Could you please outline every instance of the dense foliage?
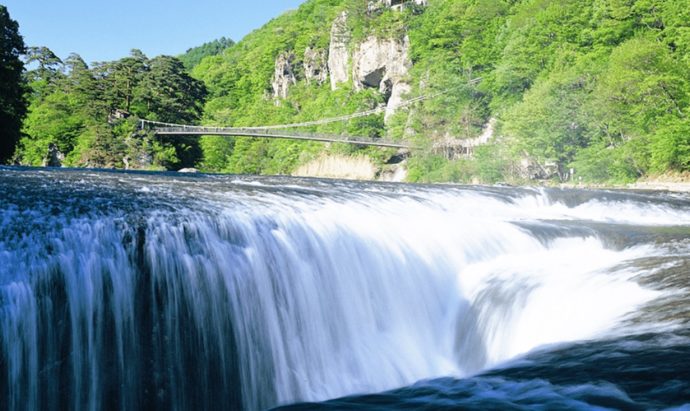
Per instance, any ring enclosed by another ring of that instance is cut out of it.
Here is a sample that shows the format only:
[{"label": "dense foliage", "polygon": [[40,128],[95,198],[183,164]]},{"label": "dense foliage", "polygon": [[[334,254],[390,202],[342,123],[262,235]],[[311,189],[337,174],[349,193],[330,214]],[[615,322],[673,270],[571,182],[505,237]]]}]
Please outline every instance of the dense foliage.
[{"label": "dense foliage", "polygon": [[[275,68],[275,61],[281,53],[292,52],[300,62],[307,48],[326,50],[329,44],[331,24],[340,11],[349,8],[360,13],[367,9],[364,1],[314,0],[305,2],[298,10],[291,11],[271,21],[261,29],[249,34],[243,40],[220,55],[204,59],[193,71],[194,76],[204,81],[210,93],[205,109],[204,120],[207,124],[220,125],[247,126],[291,123],[345,114],[374,107],[382,102],[382,97],[371,89],[356,93],[350,84],[345,84],[336,91],[331,91],[330,83],[307,82],[302,67],[298,67],[295,74],[299,81],[291,88],[287,99],[273,99],[271,81]],[[245,138],[230,140],[222,138],[207,137],[201,140],[205,155],[201,168],[207,171],[218,171],[238,173],[290,173],[300,164],[315,158],[326,149],[323,144],[284,140],[249,139]],[[348,133],[358,135],[379,135],[384,132],[382,115],[345,123],[339,123],[316,127],[306,130],[330,133]],[[350,146],[336,145],[327,150],[348,154],[357,149]],[[378,161],[388,154],[370,149],[364,151],[372,154]]]},{"label": "dense foliage", "polygon": [[192,123],[200,118],[206,90],[202,83],[190,77],[179,60],[173,57],[161,56],[150,59],[138,50],[133,50],[130,56],[112,62],[98,63],[90,68],[79,55],[72,54],[63,62],[47,48],[32,48],[28,54],[28,60],[39,66],[28,74],[31,88],[29,112],[23,127],[24,136],[20,141],[17,160],[26,165],[55,165],[56,159],[49,156],[51,152],[66,156],[59,163],[70,166],[156,168],[176,168],[195,165],[201,154],[197,139],[185,138],[167,141],[136,132],[139,118],[158,121]]},{"label": "dense foliage", "polygon": [[[429,0],[428,7],[409,6],[400,11],[382,8],[372,11],[367,0],[307,0],[300,7],[273,20],[235,44],[224,38],[190,50],[178,60],[168,57],[147,58],[138,52],[118,61],[88,67],[76,55],[62,62],[45,48],[29,49],[29,59],[39,67],[26,75],[31,84],[30,107],[19,152],[23,163],[42,163],[51,144],[67,155],[66,164],[121,166],[131,162],[172,168],[194,164],[207,171],[243,173],[291,173],[296,167],[329,152],[348,155],[367,155],[380,165],[395,153],[391,150],[281,140],[209,138],[169,142],[147,138],[133,139],[134,121],[111,118],[117,113],[177,123],[200,121],[209,125],[248,126],[291,123],[341,115],[377,107],[386,99],[374,88],[357,91],[349,81],[332,91],[329,83],[307,79],[305,64],[307,52],[328,52],[332,22],[345,10],[351,51],[367,37],[409,39],[412,68],[408,77],[412,90],[407,97],[436,96],[401,110],[385,125],[382,114],[312,127],[311,131],[397,138],[413,141],[417,146],[408,161],[411,181],[518,181],[533,178],[564,180],[575,178],[587,181],[629,181],[650,174],[690,171],[690,0]],[[286,98],[275,97],[271,82],[280,56],[291,58],[296,82],[291,84]],[[459,149],[460,142],[479,136],[492,118],[496,129],[489,143],[471,150]]]},{"label": "dense foliage", "polygon": [[[573,168],[578,178],[593,181],[627,181],[652,173],[690,170],[690,123],[688,119],[690,100],[690,0],[431,0],[428,7],[367,13],[367,1],[313,0],[273,21],[221,55],[204,59],[193,73],[208,85],[211,95],[205,111],[205,121],[215,124],[251,125],[292,122],[354,112],[381,103],[381,96],[371,90],[356,92],[347,85],[332,93],[327,85],[308,84],[297,71],[298,82],[285,100],[275,102],[270,96],[274,62],[279,54],[291,50],[299,61],[306,47],[327,48],[331,23],[341,10],[348,10],[352,44],[372,34],[381,37],[409,36],[414,66],[410,75],[414,88],[411,96],[445,93],[399,113],[386,128],[381,118],[360,119],[356,122],[321,127],[319,131],[392,136],[409,139],[428,149],[415,152],[410,160],[410,179],[417,181],[482,181],[517,180],[535,177],[568,179]],[[305,143],[259,141],[243,139],[234,142],[210,138],[203,141],[206,169],[236,172],[289,172],[295,165],[314,157],[323,148]],[[497,119],[497,132],[490,144],[474,150],[472,157],[432,149],[435,141],[475,138],[491,118]],[[479,83],[468,85],[469,80],[480,78]]]},{"label": "dense foliage", "polygon": [[17,21],[12,20],[5,6],[0,5],[0,164],[4,163],[13,155],[17,141],[19,140],[21,123],[26,111],[26,103],[24,95],[25,89],[25,83],[22,77],[24,66],[20,56],[26,51],[23,39],[19,34]]},{"label": "dense foliage", "polygon": [[[579,178],[591,181],[628,181],[648,174],[690,170],[690,0],[614,0],[432,1],[426,13],[412,23],[410,32],[415,50],[417,79],[424,73],[443,85],[457,78],[480,77],[484,80],[471,90],[456,94],[457,102],[446,102],[437,110],[432,101],[418,112],[420,131],[444,120],[457,127],[469,122],[475,129],[490,116],[500,119],[500,133],[490,146],[482,148],[473,159],[441,163],[442,176],[493,181],[529,177],[530,172],[519,166],[520,161],[529,160],[542,169],[553,164],[556,176],[566,180],[571,168]],[[462,131],[450,129],[453,135],[462,137]],[[428,174],[420,173],[419,179],[428,179]]]},{"label": "dense foliage", "polygon": [[235,44],[233,40],[223,37],[220,38],[203,44],[203,45],[195,47],[189,49],[183,54],[178,57],[185,67],[190,70],[197,66],[203,58],[221,54],[226,49]]}]

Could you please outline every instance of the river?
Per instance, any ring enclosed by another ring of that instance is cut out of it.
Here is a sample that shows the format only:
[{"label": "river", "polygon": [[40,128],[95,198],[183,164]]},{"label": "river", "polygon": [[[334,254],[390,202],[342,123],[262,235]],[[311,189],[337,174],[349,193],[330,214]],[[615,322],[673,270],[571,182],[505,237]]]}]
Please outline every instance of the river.
[{"label": "river", "polygon": [[0,410],[190,409],[384,409],[656,409],[689,406],[690,391],[690,195],[659,192],[592,191],[502,187],[423,186],[291,178],[8,168],[0,168]]}]

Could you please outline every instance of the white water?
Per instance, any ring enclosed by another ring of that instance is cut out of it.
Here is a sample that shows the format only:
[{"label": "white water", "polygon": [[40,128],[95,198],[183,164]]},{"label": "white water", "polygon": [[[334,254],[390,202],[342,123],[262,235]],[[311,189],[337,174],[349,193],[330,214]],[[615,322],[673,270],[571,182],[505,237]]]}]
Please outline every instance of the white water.
[{"label": "white water", "polygon": [[[609,250],[595,237],[561,239],[545,244],[512,223],[539,219],[633,219],[637,212],[642,217],[638,224],[660,224],[659,213],[647,218],[646,206],[631,205],[622,218],[619,205],[600,202],[571,209],[526,195],[511,203],[481,193],[457,191],[416,196],[371,194],[327,197],[254,191],[232,191],[223,195],[196,192],[209,198],[205,206],[146,212],[138,227],[123,214],[92,216],[56,216],[40,208],[27,218],[46,230],[29,230],[10,241],[0,242],[0,351],[6,362],[10,410],[42,407],[59,384],[38,384],[40,373],[69,362],[71,395],[67,404],[74,408],[99,409],[106,407],[104,389],[116,378],[124,391],[115,396],[121,408],[141,408],[146,396],[138,387],[147,377],[148,362],[157,363],[151,378],[161,380],[156,395],[173,408],[200,406],[184,387],[195,381],[231,393],[239,379],[243,407],[254,410],[299,401],[318,401],[356,393],[374,392],[403,386],[425,378],[469,375],[546,344],[601,337],[626,315],[659,294],[642,288],[632,278],[637,273],[621,264],[656,252],[648,245],[619,251]],[[19,213],[6,208],[0,221],[5,230],[20,221]],[[64,302],[48,288],[52,277],[64,282]],[[53,323],[53,315],[66,306],[68,323]],[[663,218],[679,220],[685,217],[669,208]],[[153,354],[145,354],[142,342],[154,345]]]}]

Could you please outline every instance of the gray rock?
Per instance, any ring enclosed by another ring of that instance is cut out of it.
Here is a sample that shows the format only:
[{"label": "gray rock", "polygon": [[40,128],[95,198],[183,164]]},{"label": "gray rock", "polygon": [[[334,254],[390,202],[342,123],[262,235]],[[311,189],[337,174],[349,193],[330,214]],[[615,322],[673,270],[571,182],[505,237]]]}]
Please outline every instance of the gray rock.
[{"label": "gray rock", "polygon": [[327,52],[324,50],[314,49],[310,47],[307,47],[304,54],[304,75],[308,84],[314,82],[321,86],[327,80],[328,76]]},{"label": "gray rock", "polygon": [[64,154],[60,152],[59,148],[53,143],[50,143],[46,156],[43,161],[42,165],[45,167],[62,167],[62,163],[65,158]]},{"label": "gray rock", "polygon": [[387,7],[396,10],[400,11],[405,7],[410,4],[415,4],[419,6],[428,6],[428,0],[370,0],[368,3],[368,11],[371,15],[371,13],[377,12]]},{"label": "gray rock", "polygon": [[405,100],[407,95],[411,90],[410,85],[402,81],[400,81],[392,85],[392,88],[390,96],[387,100],[387,104],[384,116],[384,122],[387,123],[390,119],[400,107],[400,104]]},{"label": "gray rock", "polygon": [[274,74],[272,82],[273,94],[273,98],[278,99],[283,99],[287,98],[289,87],[296,84],[297,80],[293,67],[295,56],[293,52],[285,52],[280,54],[276,60]]},{"label": "gray rock", "polygon": [[199,173],[199,170],[195,168],[184,168],[177,171],[180,173]]},{"label": "gray rock", "polygon": [[329,47],[328,60],[328,69],[330,77],[332,90],[336,90],[338,84],[349,81],[349,65],[350,57],[348,48],[351,38],[351,34],[347,25],[347,21],[348,17],[347,12],[342,12],[333,23],[331,30],[331,39]]},{"label": "gray rock", "polygon": [[398,108],[404,97],[411,90],[406,81],[409,70],[412,64],[409,55],[409,40],[406,36],[403,40],[395,39],[380,39],[374,36],[370,36],[361,44],[357,47],[353,55],[353,78],[355,90],[361,90],[365,88],[377,88],[382,94],[387,102],[384,120],[388,121]]}]

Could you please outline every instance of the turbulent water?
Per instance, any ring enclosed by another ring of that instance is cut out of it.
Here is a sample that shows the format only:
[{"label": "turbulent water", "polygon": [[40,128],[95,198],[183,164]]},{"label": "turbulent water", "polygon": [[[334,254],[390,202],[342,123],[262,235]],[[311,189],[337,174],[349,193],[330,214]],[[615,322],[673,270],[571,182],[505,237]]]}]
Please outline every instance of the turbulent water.
[{"label": "turbulent water", "polygon": [[690,399],[690,195],[525,189],[498,187],[436,187],[372,184],[302,179],[16,169],[0,169],[0,410],[47,409],[263,409],[280,406],[302,409],[326,408],[487,409],[579,408],[648,409],[683,407]]}]

